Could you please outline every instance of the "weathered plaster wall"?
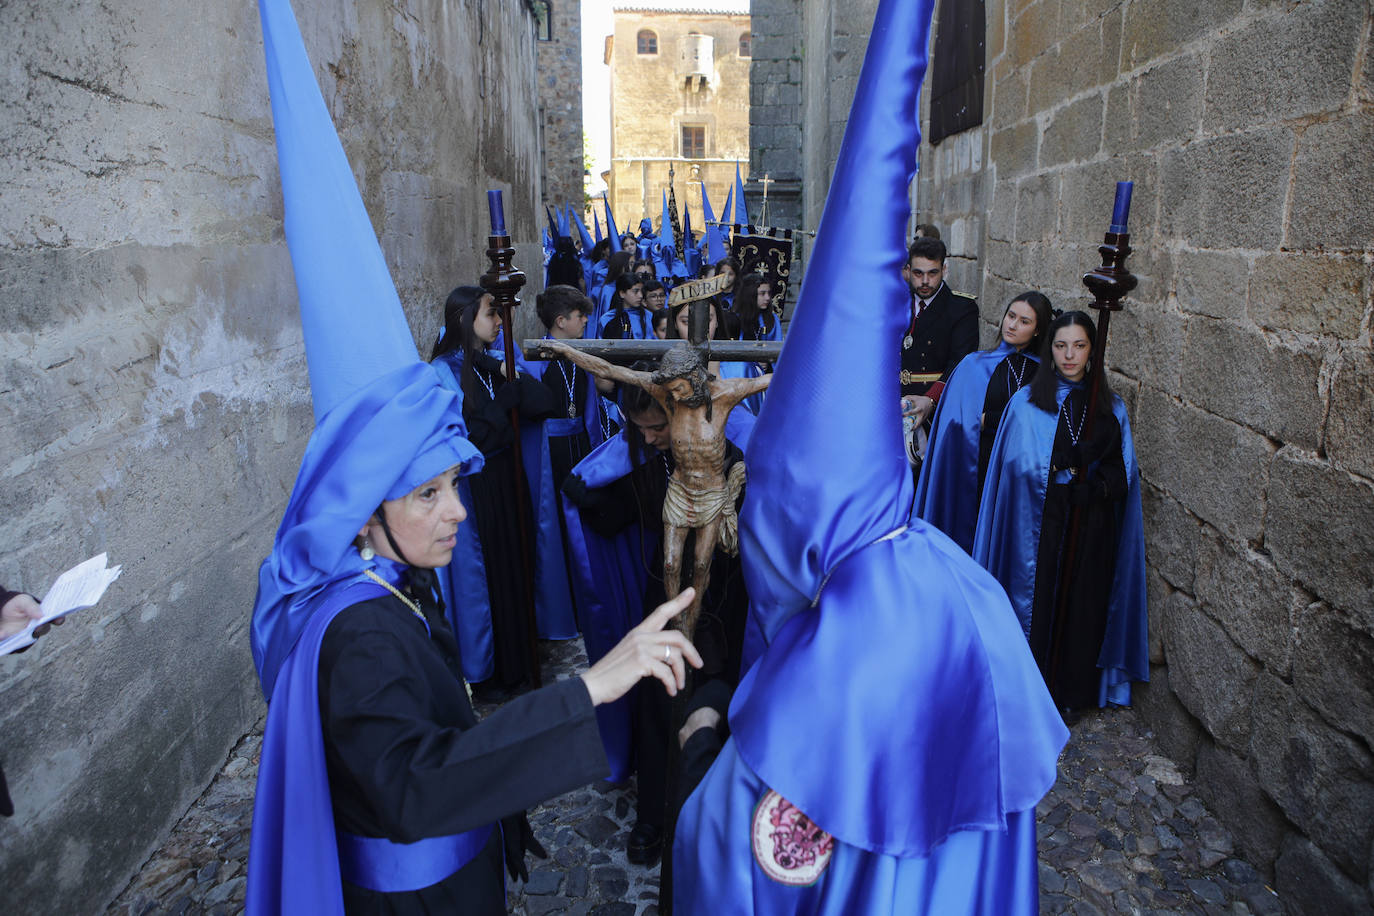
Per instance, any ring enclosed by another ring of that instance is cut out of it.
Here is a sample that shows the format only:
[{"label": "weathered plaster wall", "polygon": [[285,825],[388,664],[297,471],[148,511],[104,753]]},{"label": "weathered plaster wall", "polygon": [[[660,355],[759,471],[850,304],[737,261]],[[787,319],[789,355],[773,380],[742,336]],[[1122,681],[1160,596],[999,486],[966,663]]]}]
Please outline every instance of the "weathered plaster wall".
[{"label": "weathered plaster wall", "polygon": [[[0,880],[7,912],[93,912],[112,897],[262,709],[246,638],[258,560],[267,552],[312,422],[290,261],[281,234],[281,204],[256,5],[54,0],[0,5],[0,143],[7,151],[0,169],[0,348],[0,517],[5,521],[0,582],[40,593],[67,566],[103,550],[126,571],[101,604],[56,630],[25,655],[0,658],[0,749],[18,813],[0,829]],[[511,192],[506,209],[516,240],[535,240],[538,164],[532,27],[524,4],[398,0],[296,0],[303,34],[422,349],[429,350],[446,290],[481,273],[486,229],[482,190],[497,185]],[[538,266],[538,244],[523,244],[519,264]]]}]

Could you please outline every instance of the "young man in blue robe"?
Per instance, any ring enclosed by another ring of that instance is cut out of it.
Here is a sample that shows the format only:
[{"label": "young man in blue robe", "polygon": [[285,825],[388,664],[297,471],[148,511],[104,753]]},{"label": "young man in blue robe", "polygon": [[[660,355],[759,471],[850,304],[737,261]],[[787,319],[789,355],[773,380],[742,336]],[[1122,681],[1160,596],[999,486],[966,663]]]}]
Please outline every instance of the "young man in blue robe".
[{"label": "young man in blue robe", "polygon": [[945,535],[909,515],[913,487],[902,449],[897,349],[888,345],[908,319],[898,273],[918,146],[918,89],[923,77],[933,0],[881,0],[828,202],[787,343],[747,452],[751,476],[740,523],[741,551],[750,603],[743,676],[729,708],[730,739],[681,811],[674,840],[673,905],[678,916],[741,914],[1033,914],[1038,911],[1035,806],[1054,782],[1057,755],[1068,737],[1000,586]]}]

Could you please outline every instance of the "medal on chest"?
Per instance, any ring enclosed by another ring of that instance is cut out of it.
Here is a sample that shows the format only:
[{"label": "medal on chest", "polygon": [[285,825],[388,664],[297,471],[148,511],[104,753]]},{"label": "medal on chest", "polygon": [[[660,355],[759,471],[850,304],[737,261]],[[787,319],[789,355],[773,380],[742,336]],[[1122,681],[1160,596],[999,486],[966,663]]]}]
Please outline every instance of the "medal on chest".
[{"label": "medal on chest", "polygon": [[568,418],[575,418],[577,415],[577,411],[575,403],[570,402],[568,406],[567,412]]},{"label": "medal on chest", "polygon": [[908,350],[912,347],[914,340],[913,335],[909,333],[903,338],[902,345],[903,350]]}]

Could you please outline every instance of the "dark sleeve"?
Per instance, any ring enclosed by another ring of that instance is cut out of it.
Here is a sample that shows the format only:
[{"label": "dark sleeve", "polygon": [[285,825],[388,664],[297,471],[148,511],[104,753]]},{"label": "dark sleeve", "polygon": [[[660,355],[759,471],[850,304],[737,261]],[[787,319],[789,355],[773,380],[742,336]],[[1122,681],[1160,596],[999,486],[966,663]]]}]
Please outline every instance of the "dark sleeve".
[{"label": "dark sleeve", "polygon": [[510,445],[514,437],[508,415],[499,404],[486,396],[486,392],[482,391],[479,395],[465,398],[463,408],[464,419],[468,429],[467,438],[480,450],[485,454],[491,454],[502,448]]},{"label": "dark sleeve", "polygon": [[578,487],[574,480],[581,482],[575,475],[569,475],[564,484],[564,491],[578,507],[580,517],[599,536],[607,538],[612,537],[633,523],[640,520],[637,495],[629,475],[603,487],[588,490],[584,487]]},{"label": "dark sleeve", "polygon": [[[608,769],[591,701],[583,681],[576,677],[518,697],[470,729],[435,723],[433,670],[415,649],[429,649],[423,633],[409,639],[382,626],[359,632],[356,628],[327,633],[321,655],[321,681],[326,690],[323,729],[326,743],[368,805],[383,833],[402,842],[466,831],[487,824],[608,774]],[[461,684],[448,675],[452,682],[439,686],[462,690]]]},{"label": "dark sleeve", "polygon": [[541,380],[526,373],[520,373],[515,382],[519,391],[519,406],[521,417],[529,419],[540,419],[551,416],[557,412],[558,399],[550,388]]},{"label": "dark sleeve", "polygon": [[1125,468],[1120,424],[1113,415],[1100,421],[1094,431],[1092,453],[1098,462],[1094,469],[1094,475],[1102,481],[1102,495],[1108,501],[1118,501],[1124,498],[1128,490],[1128,485]]},{"label": "dark sleeve", "polygon": [[[950,333],[950,348],[948,352],[948,359],[942,377],[946,382],[961,360],[978,348],[978,312],[976,304],[966,299],[967,305],[952,322]],[[955,297],[957,302],[960,297]]]}]

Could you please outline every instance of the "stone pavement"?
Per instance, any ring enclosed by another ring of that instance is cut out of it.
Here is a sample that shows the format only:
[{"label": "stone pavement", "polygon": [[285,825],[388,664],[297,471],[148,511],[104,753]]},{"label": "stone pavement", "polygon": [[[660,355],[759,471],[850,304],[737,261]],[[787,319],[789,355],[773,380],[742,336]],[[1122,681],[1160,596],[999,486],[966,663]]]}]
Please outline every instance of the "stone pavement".
[{"label": "stone pavement", "polygon": [[[1279,916],[1285,908],[1248,863],[1234,855],[1233,838],[1210,814],[1175,765],[1155,749],[1152,735],[1130,709],[1090,714],[1072,728],[1072,737],[1061,758],[1059,781],[1039,806],[1041,909],[1045,914],[1182,914]],[[529,812],[537,836],[550,853],[550,860],[530,860],[530,881],[508,883],[511,912],[531,916],[657,916],[658,870],[629,865],[623,851],[633,820],[633,788],[600,784],[572,792]],[[253,793],[262,722],[231,753],[225,767],[109,909],[111,914],[234,914],[242,911]],[[579,642],[543,643],[546,679],[570,677],[587,663]]]}]

